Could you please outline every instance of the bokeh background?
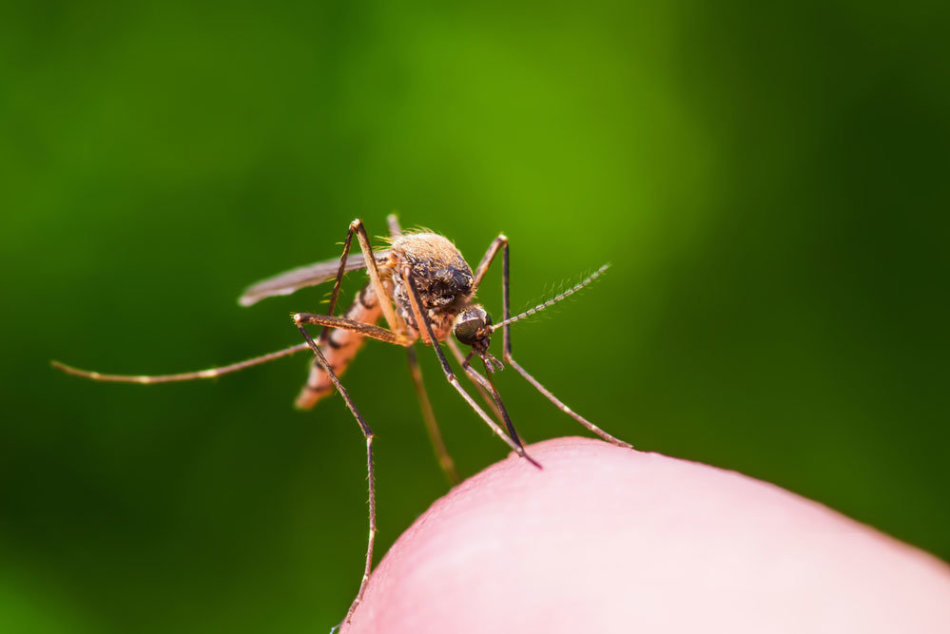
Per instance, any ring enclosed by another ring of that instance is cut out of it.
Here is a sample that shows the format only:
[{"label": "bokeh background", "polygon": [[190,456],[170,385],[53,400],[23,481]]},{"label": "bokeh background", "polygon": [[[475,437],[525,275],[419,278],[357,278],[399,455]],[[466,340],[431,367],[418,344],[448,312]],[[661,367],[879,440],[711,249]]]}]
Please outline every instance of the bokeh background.
[{"label": "bokeh background", "polygon": [[[303,356],[209,383],[144,387],[88,383],[50,370],[50,358],[109,372],[173,372],[226,363],[298,342],[288,313],[319,308],[325,288],[240,309],[234,301],[245,285],[290,267],[337,256],[349,220],[361,216],[373,234],[385,234],[385,214],[398,210],[405,226],[428,226],[452,238],[472,263],[500,230],[512,238],[513,306],[524,308],[608,261],[610,273],[575,299],[514,329],[521,362],[574,408],[636,446],[744,472],[802,493],[946,559],[950,557],[950,451],[947,326],[950,109],[947,2],[676,2],[490,3],[454,7],[425,2],[241,3],[207,7],[181,1],[17,2],[0,4],[0,267],[2,271],[2,434],[0,448],[0,630],[7,632],[320,632],[339,620],[357,586],[366,531],[364,448],[356,426],[337,397],[304,414],[290,406],[306,372]],[[370,343],[344,378],[378,435],[379,554],[446,489],[420,420],[402,350]],[[422,351],[423,366],[448,444],[465,476],[507,455],[505,450],[439,377],[431,352]],[[581,431],[511,372],[499,384],[526,439],[537,440]],[[494,273],[481,298],[500,315],[500,277]]]}]

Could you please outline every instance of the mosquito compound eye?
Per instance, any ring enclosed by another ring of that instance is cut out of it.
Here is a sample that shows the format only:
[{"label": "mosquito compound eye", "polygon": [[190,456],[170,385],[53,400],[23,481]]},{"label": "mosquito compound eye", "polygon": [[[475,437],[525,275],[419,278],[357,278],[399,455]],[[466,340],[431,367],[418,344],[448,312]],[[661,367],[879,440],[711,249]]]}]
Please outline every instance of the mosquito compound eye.
[{"label": "mosquito compound eye", "polygon": [[470,346],[476,344],[480,338],[480,334],[485,325],[484,321],[476,317],[475,318],[467,319],[457,322],[454,333],[459,342]]},{"label": "mosquito compound eye", "polygon": [[457,339],[465,345],[487,347],[488,343],[488,333],[485,328],[491,324],[491,319],[487,312],[484,308],[479,305],[474,305],[468,307],[460,313],[455,323],[454,329],[454,333]]}]

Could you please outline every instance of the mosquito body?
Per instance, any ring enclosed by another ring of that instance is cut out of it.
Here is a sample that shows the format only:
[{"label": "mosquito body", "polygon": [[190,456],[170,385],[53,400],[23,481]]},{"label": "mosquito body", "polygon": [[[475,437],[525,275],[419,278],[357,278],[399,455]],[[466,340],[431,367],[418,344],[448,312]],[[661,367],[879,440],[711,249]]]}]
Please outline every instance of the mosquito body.
[{"label": "mosquito body", "polygon": [[[295,313],[292,319],[305,341],[289,348],[227,366],[195,372],[155,376],[112,375],[78,369],[53,361],[54,367],[74,375],[100,381],[147,384],[214,378],[309,349],[314,357],[307,381],[297,398],[296,406],[306,410],[335,391],[340,394],[359,426],[366,442],[369,501],[369,537],[362,581],[343,622],[348,622],[362,599],[371,569],[376,531],[373,444],[374,434],[339,379],[368,337],[408,348],[410,372],[434,450],[450,483],[459,479],[441,436],[421,376],[413,346],[417,341],[433,348],[447,381],[501,440],[533,466],[542,467],[527,454],[492,379],[492,374],[508,364],[560,409],[602,438],[617,445],[630,448],[566,406],[515,361],[511,353],[510,324],[538,312],[581,289],[606,270],[606,265],[574,287],[513,318],[510,313],[508,238],[499,234],[473,272],[451,240],[429,231],[403,234],[394,215],[389,217],[390,245],[386,250],[373,251],[361,220],[351,222],[340,259],[294,269],[250,286],[238,301],[246,307],[268,297],[291,294],[299,289],[335,280],[327,314]],[[486,309],[472,301],[490,265],[498,254],[503,254],[503,320],[494,325]],[[370,278],[341,317],[334,315],[343,274],[364,268]],[[442,349],[444,341],[485,403],[491,415],[461,386]],[[502,329],[502,360],[489,353],[492,332]],[[324,327],[316,339],[308,332],[307,324]],[[362,253],[349,254],[354,234]],[[484,375],[470,364],[476,356],[484,369]],[[465,355],[455,341],[471,348]],[[377,325],[382,320],[388,328]]]},{"label": "mosquito body", "polygon": [[[419,296],[427,319],[437,340],[444,342],[461,312],[468,310],[465,316],[478,314],[478,307],[470,306],[474,277],[472,271],[456,247],[445,237],[432,233],[414,233],[397,237],[381,262],[377,261],[380,281],[386,294],[395,304],[397,317],[402,321],[407,345],[416,342],[420,336],[420,326],[416,321],[406,284],[398,272],[404,266],[408,266],[418,281]],[[328,363],[338,376],[343,373],[365,340],[365,335],[353,330],[333,329],[320,347]],[[382,317],[382,309],[371,281],[363,287],[343,316],[350,321],[374,324]],[[308,409],[333,391],[333,385],[327,373],[317,364],[312,369],[308,380],[296,402],[299,408]],[[465,332],[470,320],[462,319],[459,324]]]}]

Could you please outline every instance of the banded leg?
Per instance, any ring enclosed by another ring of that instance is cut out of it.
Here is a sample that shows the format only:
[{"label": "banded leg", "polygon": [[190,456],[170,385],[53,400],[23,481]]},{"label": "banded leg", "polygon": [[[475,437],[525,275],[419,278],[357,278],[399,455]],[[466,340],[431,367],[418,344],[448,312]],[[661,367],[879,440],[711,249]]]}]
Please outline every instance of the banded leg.
[{"label": "banded leg", "polygon": [[514,452],[540,469],[541,465],[527,454],[524,448],[519,442],[508,436],[505,432],[475,401],[463,388],[449,365],[439,342],[435,337],[430,322],[424,315],[421,302],[416,285],[409,266],[404,266],[401,274],[408,290],[411,307],[417,323],[423,325],[429,340],[432,344],[447,380],[450,384],[476,412],[498,437],[502,439]]},{"label": "banded leg", "polygon": [[[503,328],[503,361],[510,365],[544,396],[562,411],[570,416],[590,431],[608,442],[624,448],[633,448],[630,444],[616,438],[575,412],[555,396],[513,359],[511,349],[510,324],[504,323]],[[509,247],[507,238],[503,235],[499,235],[489,248],[478,268],[483,276],[488,267],[494,259],[500,249],[502,252],[503,276],[503,320],[507,322],[510,318],[510,287],[509,264]]]},{"label": "banded leg", "polygon": [[[417,356],[413,346],[408,346],[407,351],[407,361],[427,432],[440,466],[451,486],[457,484],[460,480],[452,458],[448,452],[438,425],[436,417],[426,390]],[[396,214],[388,214],[387,221],[391,238],[394,240],[403,235]]]},{"label": "banded leg", "polygon": [[299,330],[321,366],[328,375],[361,429],[366,442],[368,490],[369,500],[369,531],[364,571],[357,594],[347,612],[343,622],[332,629],[331,633],[345,623],[349,623],[350,619],[362,600],[372,568],[373,550],[377,531],[376,520],[376,513],[373,450],[372,444],[374,437],[373,431],[365,421],[337,376],[327,362],[320,348],[302,324],[298,324]]}]

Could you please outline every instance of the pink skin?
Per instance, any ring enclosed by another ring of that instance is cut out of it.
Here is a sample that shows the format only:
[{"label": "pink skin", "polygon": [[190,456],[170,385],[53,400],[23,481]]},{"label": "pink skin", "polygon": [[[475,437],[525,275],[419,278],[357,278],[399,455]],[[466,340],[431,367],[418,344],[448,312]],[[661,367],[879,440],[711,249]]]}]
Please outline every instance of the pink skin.
[{"label": "pink skin", "polygon": [[589,439],[565,438],[536,444],[527,449],[545,467],[541,472],[514,455],[471,478],[440,499],[399,538],[372,576],[363,602],[344,631],[349,634],[624,633],[638,632],[867,633],[950,632],[950,569],[945,563],[812,501],[737,473],[656,454],[627,450]]}]

